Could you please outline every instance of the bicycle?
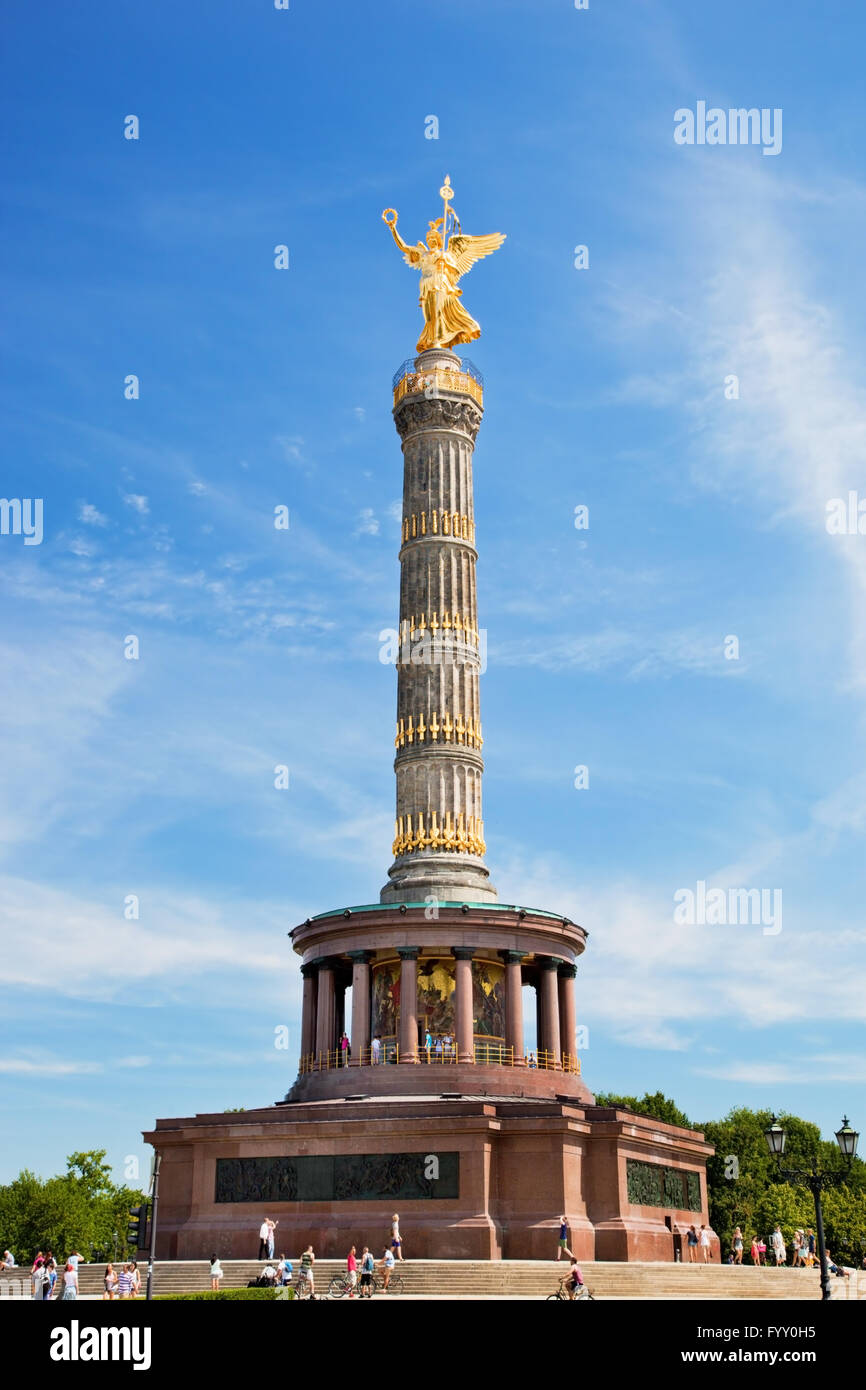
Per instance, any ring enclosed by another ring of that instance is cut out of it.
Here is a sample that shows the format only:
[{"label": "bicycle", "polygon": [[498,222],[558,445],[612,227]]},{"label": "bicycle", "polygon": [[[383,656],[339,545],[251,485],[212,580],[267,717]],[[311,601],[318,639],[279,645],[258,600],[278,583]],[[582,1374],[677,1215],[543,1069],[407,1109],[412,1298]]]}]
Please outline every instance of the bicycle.
[{"label": "bicycle", "polygon": [[350,1294],[353,1290],[357,1291],[357,1284],[353,1284],[350,1278],[346,1275],[338,1275],[331,1279],[328,1291],[330,1297],[339,1299],[345,1295]]},{"label": "bicycle", "polygon": [[300,1300],[317,1297],[313,1292],[309,1280],[301,1273],[295,1285],[295,1298]]},{"label": "bicycle", "polygon": [[373,1283],[374,1293],[385,1293],[391,1295],[398,1295],[404,1292],[404,1281],[400,1275],[392,1275],[386,1290],[384,1286],[384,1280],[382,1276],[375,1276]]},{"label": "bicycle", "polygon": [[580,1286],[574,1299],[570,1300],[564,1287],[564,1283],[560,1283],[559,1288],[553,1293],[547,1296],[545,1301],[593,1301],[594,1297],[586,1284]]}]

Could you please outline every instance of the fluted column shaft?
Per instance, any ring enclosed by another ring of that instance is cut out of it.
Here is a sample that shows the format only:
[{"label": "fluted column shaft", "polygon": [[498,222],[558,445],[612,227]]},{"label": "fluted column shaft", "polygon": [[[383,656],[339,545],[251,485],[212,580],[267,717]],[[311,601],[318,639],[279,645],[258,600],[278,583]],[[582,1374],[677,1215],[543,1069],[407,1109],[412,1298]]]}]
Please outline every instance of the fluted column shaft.
[{"label": "fluted column shaft", "polygon": [[351,1044],[355,1062],[359,1064],[363,1061],[370,1046],[371,1006],[370,991],[370,965],[371,953],[367,951],[353,951],[348,953],[353,964],[352,994]]},{"label": "fluted column shaft", "polygon": [[473,998],[472,959],[474,953],[470,948],[452,948],[455,959],[455,1025],[457,1054],[458,1062],[474,1062],[473,1032]]},{"label": "fluted column shaft", "polygon": [[543,1036],[539,1046],[558,1059],[560,1055],[560,1034],[557,960],[550,958],[543,958],[539,960],[542,1006],[542,1022]]},{"label": "fluted column shaft", "polygon": [[335,988],[334,970],[329,963],[325,962],[319,966],[318,977],[316,1043],[316,1051],[322,1053],[334,1049],[336,1045]]},{"label": "fluted column shaft", "polygon": [[524,1065],[523,1003],[522,990],[522,953],[518,951],[504,950],[500,953],[505,963],[506,979],[506,1046],[513,1049],[514,1065]]},{"label": "fluted column shaft", "polygon": [[417,968],[418,948],[397,948],[401,961],[400,1000],[400,1023],[399,1046],[401,1063],[415,1063],[418,1059],[417,992]]},{"label": "fluted column shaft", "polygon": [[577,1030],[575,989],[574,982],[577,968],[572,964],[560,964],[558,970],[558,980],[561,1045],[562,1053],[575,1058],[577,1054],[576,1032]]},{"label": "fluted column shaft", "polygon": [[314,1052],[316,1045],[317,965],[303,965],[301,969],[303,978],[301,1034],[300,1052],[302,1057],[306,1057]]}]

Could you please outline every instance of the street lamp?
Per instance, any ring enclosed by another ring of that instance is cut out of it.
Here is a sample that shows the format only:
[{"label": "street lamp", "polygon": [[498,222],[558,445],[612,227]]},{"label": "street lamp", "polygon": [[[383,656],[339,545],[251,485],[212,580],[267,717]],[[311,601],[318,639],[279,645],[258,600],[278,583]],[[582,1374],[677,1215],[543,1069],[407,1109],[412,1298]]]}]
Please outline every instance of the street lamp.
[{"label": "street lamp", "polygon": [[815,1204],[817,1238],[819,1259],[822,1300],[830,1300],[829,1274],[826,1257],[821,1199],[821,1193],[825,1187],[840,1185],[848,1178],[857,1147],[859,1133],[850,1127],[847,1115],[843,1119],[842,1124],[835,1137],[845,1164],[842,1170],[820,1170],[816,1154],[811,1157],[809,1169],[782,1169],[781,1161],[786,1149],[787,1133],[774,1115],[764,1134],[769,1150],[776,1163],[778,1173],[785,1181],[807,1186],[811,1190]]}]

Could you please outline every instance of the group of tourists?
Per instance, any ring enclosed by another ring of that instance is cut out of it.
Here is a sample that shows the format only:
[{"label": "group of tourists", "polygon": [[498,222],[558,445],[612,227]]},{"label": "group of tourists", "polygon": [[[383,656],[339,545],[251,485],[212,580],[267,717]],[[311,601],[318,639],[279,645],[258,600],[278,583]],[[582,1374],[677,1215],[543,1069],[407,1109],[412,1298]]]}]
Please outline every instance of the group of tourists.
[{"label": "group of tourists", "polygon": [[702,1223],[699,1233],[693,1223],[689,1228],[687,1234],[687,1254],[689,1263],[698,1263],[698,1250],[700,1249],[702,1262],[706,1264],[710,1263],[711,1241],[710,1232],[706,1226]]},{"label": "group of tourists", "polygon": [[[77,1299],[79,1291],[79,1277],[78,1268],[83,1256],[75,1249],[64,1261],[58,1262],[50,1250],[36,1252],[30,1271],[30,1283],[32,1299],[42,1301],[60,1300],[69,1301]],[[116,1270],[112,1263],[107,1264],[103,1278],[103,1300],[136,1298],[141,1290],[141,1275],[135,1260],[125,1263]],[[18,1269],[13,1254],[7,1248],[0,1262],[5,1270]]]},{"label": "group of tourists", "polygon": [[77,1250],[73,1251],[65,1262],[61,1261],[62,1269],[50,1250],[38,1251],[31,1266],[30,1277],[32,1296],[33,1300],[48,1301],[58,1297],[65,1301],[76,1299],[78,1292],[78,1267],[81,1257]]},{"label": "group of tourists", "polygon": [[[399,1214],[394,1212],[391,1219],[390,1242],[384,1248],[382,1257],[377,1261],[367,1245],[363,1246],[359,1257],[356,1246],[352,1245],[347,1256],[346,1267],[347,1281],[350,1285],[349,1296],[354,1297],[357,1289],[361,1297],[371,1297],[374,1289],[374,1273],[378,1266],[383,1272],[382,1286],[386,1292],[397,1261],[403,1261],[403,1239],[400,1233]],[[254,1283],[263,1287],[290,1286],[294,1275],[293,1262],[283,1253],[278,1261],[274,1261],[274,1235],[277,1222],[265,1217],[259,1229],[259,1259],[264,1247],[268,1262]],[[304,1286],[304,1293],[316,1298],[314,1268],[316,1256],[311,1242],[302,1253],[299,1263],[299,1279]],[[218,1255],[213,1253],[210,1260],[211,1290],[217,1292],[224,1274]]]}]

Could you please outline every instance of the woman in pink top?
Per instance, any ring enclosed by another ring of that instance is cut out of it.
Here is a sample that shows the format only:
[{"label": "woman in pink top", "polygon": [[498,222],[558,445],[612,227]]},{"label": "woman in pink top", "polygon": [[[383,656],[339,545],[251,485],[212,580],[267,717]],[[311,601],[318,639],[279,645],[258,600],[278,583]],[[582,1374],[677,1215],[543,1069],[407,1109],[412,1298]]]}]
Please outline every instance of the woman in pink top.
[{"label": "woman in pink top", "polygon": [[355,1291],[357,1283],[357,1271],[356,1248],[353,1244],[347,1258],[347,1275],[350,1286],[349,1297],[354,1298]]}]

